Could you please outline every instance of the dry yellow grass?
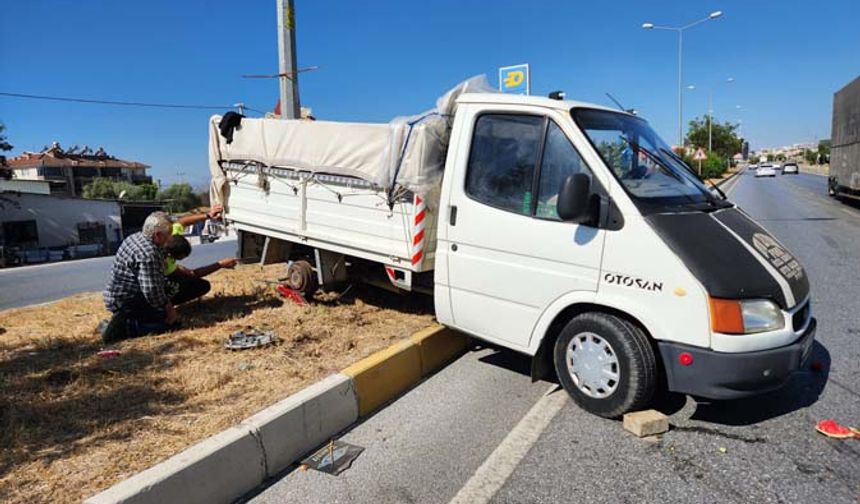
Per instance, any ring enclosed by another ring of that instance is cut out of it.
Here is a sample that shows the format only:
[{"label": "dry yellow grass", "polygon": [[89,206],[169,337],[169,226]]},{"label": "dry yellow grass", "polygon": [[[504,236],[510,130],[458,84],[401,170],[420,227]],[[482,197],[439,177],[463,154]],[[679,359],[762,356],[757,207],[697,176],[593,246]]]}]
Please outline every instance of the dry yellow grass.
[{"label": "dry yellow grass", "polygon": [[[172,333],[129,340],[113,346],[121,352],[117,358],[101,358],[95,354],[104,347],[93,328],[106,316],[99,294],[78,295],[49,305],[0,311],[0,501],[14,503],[53,502],[77,502],[164,459],[308,385],[432,323],[432,302],[423,296],[403,296],[355,286],[342,300],[303,307],[284,302],[263,279],[272,279],[284,271],[282,266],[244,266],[212,275],[213,291],[204,298],[179,309],[185,328]],[[273,328],[281,341],[274,347],[232,352],[222,348],[229,333],[248,326]]]}]

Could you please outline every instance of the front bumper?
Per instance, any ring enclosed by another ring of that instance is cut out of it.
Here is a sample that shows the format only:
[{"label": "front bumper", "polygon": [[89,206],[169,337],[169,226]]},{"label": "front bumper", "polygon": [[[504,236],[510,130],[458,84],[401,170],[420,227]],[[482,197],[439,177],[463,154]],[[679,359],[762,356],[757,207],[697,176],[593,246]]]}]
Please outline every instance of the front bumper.
[{"label": "front bumper", "polygon": [[[806,330],[798,340],[788,346],[759,351],[740,353],[724,353],[701,348],[667,342],[657,342],[665,366],[669,390],[677,392],[710,399],[735,399],[750,396],[777,389],[784,385],[793,373],[803,366],[810,357],[817,325],[816,319],[811,318]],[[693,358],[692,365],[684,366],[679,363],[679,355],[684,352],[689,353]]]}]

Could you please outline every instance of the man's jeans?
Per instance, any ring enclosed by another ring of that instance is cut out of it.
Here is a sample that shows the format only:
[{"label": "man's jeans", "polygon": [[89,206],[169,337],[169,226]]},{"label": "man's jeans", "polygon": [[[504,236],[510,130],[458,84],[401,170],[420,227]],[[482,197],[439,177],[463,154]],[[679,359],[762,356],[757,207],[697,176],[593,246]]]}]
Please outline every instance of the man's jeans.
[{"label": "man's jeans", "polygon": [[[166,311],[162,308],[156,308],[150,305],[141,294],[123,305],[118,312],[126,318],[127,337],[134,337],[164,333],[176,327],[166,323]],[[207,280],[174,274],[167,276],[168,281],[178,286],[178,290],[171,298],[171,303],[175,305],[181,304],[203,296],[212,288]]]}]

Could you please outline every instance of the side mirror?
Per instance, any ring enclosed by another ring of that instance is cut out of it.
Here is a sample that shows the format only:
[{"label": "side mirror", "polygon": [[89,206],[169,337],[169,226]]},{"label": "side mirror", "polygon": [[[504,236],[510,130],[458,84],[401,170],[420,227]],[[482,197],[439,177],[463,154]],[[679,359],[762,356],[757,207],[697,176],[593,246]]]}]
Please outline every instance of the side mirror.
[{"label": "side mirror", "polygon": [[580,172],[567,177],[563,183],[557,201],[557,211],[559,216],[563,221],[581,223],[585,223],[592,220],[590,200],[591,192],[589,176]]}]

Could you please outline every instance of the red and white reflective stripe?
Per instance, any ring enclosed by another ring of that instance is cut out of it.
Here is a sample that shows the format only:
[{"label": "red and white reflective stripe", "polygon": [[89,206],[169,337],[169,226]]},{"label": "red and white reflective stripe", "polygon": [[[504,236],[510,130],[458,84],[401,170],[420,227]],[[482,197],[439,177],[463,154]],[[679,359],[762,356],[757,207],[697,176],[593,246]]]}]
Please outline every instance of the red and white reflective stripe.
[{"label": "red and white reflective stripe", "polygon": [[414,197],[414,219],[413,230],[412,253],[412,257],[411,261],[413,266],[417,265],[422,261],[424,252],[425,224],[425,220],[427,211],[424,200],[416,194]]}]

